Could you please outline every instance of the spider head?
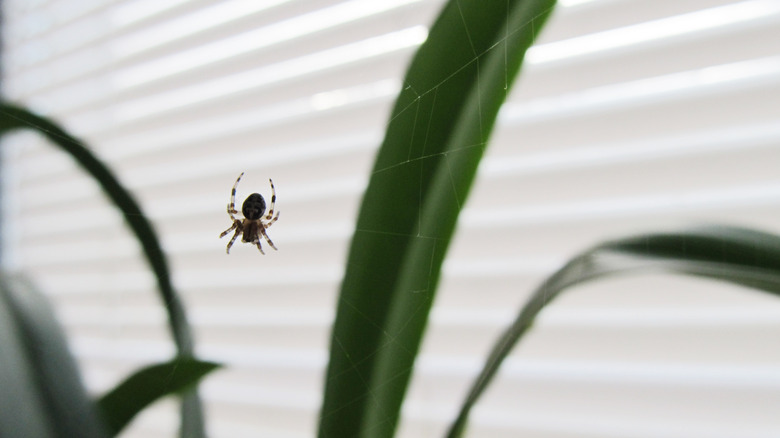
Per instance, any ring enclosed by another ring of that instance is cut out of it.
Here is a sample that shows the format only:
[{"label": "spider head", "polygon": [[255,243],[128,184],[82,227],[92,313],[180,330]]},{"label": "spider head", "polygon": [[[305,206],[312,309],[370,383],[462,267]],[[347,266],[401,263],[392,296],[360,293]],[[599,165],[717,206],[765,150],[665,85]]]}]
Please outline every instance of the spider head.
[{"label": "spider head", "polygon": [[254,220],[260,219],[263,215],[265,211],[266,207],[265,201],[263,197],[258,193],[253,193],[247,197],[242,206],[242,212],[243,216],[247,219]]}]

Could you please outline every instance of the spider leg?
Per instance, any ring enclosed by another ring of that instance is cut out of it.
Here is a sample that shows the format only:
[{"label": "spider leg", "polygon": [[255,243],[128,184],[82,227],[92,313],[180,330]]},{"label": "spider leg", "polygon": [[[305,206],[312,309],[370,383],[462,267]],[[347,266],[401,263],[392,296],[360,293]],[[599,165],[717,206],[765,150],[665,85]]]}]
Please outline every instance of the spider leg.
[{"label": "spider leg", "polygon": [[237,220],[233,215],[239,213],[235,209],[235,196],[238,184],[240,180],[244,174],[244,172],[242,172],[237,179],[231,191],[230,202],[227,207],[227,211],[233,220]]},{"label": "spider leg", "polygon": [[228,204],[227,207],[227,212],[233,221],[239,220],[234,216],[234,215],[238,213],[234,208],[231,208],[231,204]]},{"label": "spider leg", "polygon": [[270,185],[272,190],[272,194],[270,206],[270,209],[268,213],[265,217],[265,220],[270,220],[274,215],[275,202],[276,198],[275,189],[274,185],[271,179],[269,178]]},{"label": "spider leg", "polygon": [[221,238],[228,234],[231,230],[238,228],[239,228],[240,221],[236,220],[234,220],[234,221],[230,228],[229,228],[221,233],[219,237]]},{"label": "spider leg", "polygon": [[259,239],[258,239],[254,242],[261,253],[261,254],[265,255],[264,251],[263,250]]},{"label": "spider leg", "polygon": [[230,249],[239,235],[240,235],[242,231],[241,227],[237,227],[239,228],[236,228],[236,231],[227,245],[226,249],[226,253],[229,254]]},{"label": "spider leg", "polygon": [[[273,243],[265,231],[265,228],[259,228],[259,230],[258,230],[263,236],[267,242],[274,250],[278,250]],[[258,248],[259,246],[259,237],[258,239]]]},{"label": "spider leg", "polygon": [[278,220],[280,212],[277,212],[274,218],[268,222],[263,224],[264,228],[268,228],[274,223]]}]

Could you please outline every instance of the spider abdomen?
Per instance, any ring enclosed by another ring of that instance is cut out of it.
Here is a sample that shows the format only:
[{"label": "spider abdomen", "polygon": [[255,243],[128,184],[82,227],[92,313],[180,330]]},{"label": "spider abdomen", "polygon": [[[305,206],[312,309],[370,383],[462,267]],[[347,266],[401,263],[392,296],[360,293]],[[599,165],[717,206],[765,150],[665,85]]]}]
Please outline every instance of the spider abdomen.
[{"label": "spider abdomen", "polygon": [[242,206],[242,212],[243,216],[247,219],[254,220],[260,219],[265,212],[266,206],[264,198],[258,193],[253,193],[247,197]]}]

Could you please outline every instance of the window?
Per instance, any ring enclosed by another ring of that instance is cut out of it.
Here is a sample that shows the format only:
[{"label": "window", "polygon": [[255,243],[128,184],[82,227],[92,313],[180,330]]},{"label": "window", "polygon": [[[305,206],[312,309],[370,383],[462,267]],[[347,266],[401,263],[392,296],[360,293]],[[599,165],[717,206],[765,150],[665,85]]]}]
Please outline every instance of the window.
[{"label": "window", "polygon": [[[213,437],[309,437],[316,427],[330,325],[357,208],[395,95],[401,88],[404,69],[443,2],[437,0],[89,1],[84,2],[4,0],[3,95],[59,120],[113,167],[155,223],[196,331],[199,354],[228,365],[202,385],[210,432]],[[611,237],[702,222],[728,222],[780,232],[780,4],[772,0],[571,0],[562,2],[534,48],[502,113],[452,246],[399,431],[401,437],[440,436],[495,337],[542,278],[584,247]],[[780,302],[722,284],[668,276],[644,276],[593,283],[567,295],[542,314],[533,333],[518,348],[474,414],[469,436],[592,437],[770,437],[780,430],[774,406],[780,405]],[[53,299],[91,390],[99,393],[140,365],[167,358],[173,351],[150,275],[131,236],[95,186],[71,161],[32,134],[17,134],[3,142],[4,268],[26,270]],[[218,234],[231,224],[224,210],[234,180],[244,170],[237,203],[254,191],[269,196],[268,178],[274,178],[280,219],[269,231],[279,252],[237,243],[227,257]],[[139,417],[122,437],[172,437],[177,426],[172,401],[163,401]]]}]

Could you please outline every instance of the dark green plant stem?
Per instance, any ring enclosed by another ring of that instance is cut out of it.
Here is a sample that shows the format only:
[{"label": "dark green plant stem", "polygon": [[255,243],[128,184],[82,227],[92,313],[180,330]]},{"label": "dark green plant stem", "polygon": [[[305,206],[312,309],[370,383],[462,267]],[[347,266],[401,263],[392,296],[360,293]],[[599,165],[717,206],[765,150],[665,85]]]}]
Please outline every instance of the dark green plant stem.
[{"label": "dark green plant stem", "polygon": [[[125,220],[141,244],[145,256],[157,279],[158,289],[168,315],[170,329],[179,355],[185,357],[193,357],[193,339],[182,302],[172,287],[168,265],[152,226],[130,193],[121,185],[112,172],[85,147],[83,142],[67,133],[58,125],[46,118],[37,115],[19,106],[4,102],[0,104],[0,136],[11,131],[21,129],[30,129],[38,132],[63,149],[85,170],[97,180],[106,195],[121,211]],[[183,417],[183,431],[188,433],[187,438],[200,435],[198,431],[204,430],[200,403],[194,390],[192,394],[184,396],[183,410],[187,412]]]},{"label": "dark green plant stem", "polygon": [[531,326],[538,313],[565,290],[585,282],[614,275],[653,271],[664,271],[719,280],[764,291],[780,297],[780,236],[742,228],[719,226],[712,226],[675,233],[661,233],[636,236],[604,243],[588,250],[573,258],[538,287],[524,306],[516,319],[495,344],[480,374],[462,405],[461,411],[447,434],[448,438],[456,438],[462,435],[471,409],[491,382],[503,361]]},{"label": "dark green plant stem", "polygon": [[460,211],[465,202],[497,114],[506,97],[524,56],[554,6],[554,0],[449,0],[430,31],[427,41],[420,47],[404,79],[404,88],[397,100],[363,200],[351,246],[332,335],[319,433],[320,438],[392,437],[430,311],[441,268]]}]

